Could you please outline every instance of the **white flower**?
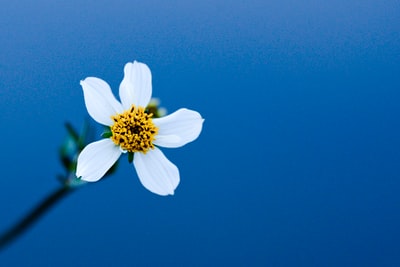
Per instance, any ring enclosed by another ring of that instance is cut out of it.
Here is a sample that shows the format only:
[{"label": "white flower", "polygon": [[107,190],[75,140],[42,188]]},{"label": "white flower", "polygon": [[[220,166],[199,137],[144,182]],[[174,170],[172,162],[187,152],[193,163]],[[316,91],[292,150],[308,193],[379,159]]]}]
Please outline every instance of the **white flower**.
[{"label": "white flower", "polygon": [[85,181],[94,182],[102,178],[124,152],[134,153],[133,165],[143,186],[152,192],[161,195],[173,195],[180,181],[179,170],[174,164],[167,159],[158,147],[164,147],[173,148],[182,146],[196,139],[200,134],[204,120],[198,112],[186,109],[180,109],[170,115],[160,118],[152,118],[151,114],[146,114],[145,109],[151,98],[152,93],[151,72],[146,64],[135,62],[126,64],[124,70],[124,77],[120,85],[119,92],[121,103],[116,100],[109,85],[104,81],[98,78],[88,77],[80,83],[83,89],[86,108],[91,117],[99,123],[110,127],[112,133],[111,137],[94,142],[86,146],[80,154],[78,158],[76,176]]}]

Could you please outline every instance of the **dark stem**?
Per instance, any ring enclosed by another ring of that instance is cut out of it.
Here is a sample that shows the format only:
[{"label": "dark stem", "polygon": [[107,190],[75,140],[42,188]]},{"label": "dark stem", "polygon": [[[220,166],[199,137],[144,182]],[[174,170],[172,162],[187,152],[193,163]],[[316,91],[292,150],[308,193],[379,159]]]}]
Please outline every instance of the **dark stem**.
[{"label": "dark stem", "polygon": [[27,230],[43,215],[53,206],[64,197],[73,191],[73,188],[67,186],[63,186],[51,194],[40,203],[30,212],[17,224],[1,235],[0,236],[0,250],[4,249],[7,245],[17,238],[20,235]]}]

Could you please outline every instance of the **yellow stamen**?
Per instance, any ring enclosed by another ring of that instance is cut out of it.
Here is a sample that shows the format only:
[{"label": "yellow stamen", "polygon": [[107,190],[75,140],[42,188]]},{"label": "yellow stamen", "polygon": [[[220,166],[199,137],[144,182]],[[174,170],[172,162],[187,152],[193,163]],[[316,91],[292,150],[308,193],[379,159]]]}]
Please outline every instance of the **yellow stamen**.
[{"label": "yellow stamen", "polygon": [[111,117],[114,123],[111,127],[112,136],[111,138],[114,143],[119,146],[124,150],[131,152],[141,152],[146,153],[150,149],[154,148],[153,142],[158,131],[158,128],[153,124],[152,119],[153,114],[151,113],[149,114],[145,113],[145,109],[142,107],[135,107],[133,104],[130,109],[120,114],[115,115]]}]

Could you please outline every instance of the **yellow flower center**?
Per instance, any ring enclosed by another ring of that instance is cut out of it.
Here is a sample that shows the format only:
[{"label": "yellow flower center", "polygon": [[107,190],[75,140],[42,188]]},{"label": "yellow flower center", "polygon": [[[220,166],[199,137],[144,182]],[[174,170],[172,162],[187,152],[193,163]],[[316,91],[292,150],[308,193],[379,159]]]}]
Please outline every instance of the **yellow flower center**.
[{"label": "yellow flower center", "polygon": [[111,127],[112,136],[111,137],[112,141],[123,149],[129,152],[141,152],[146,153],[150,149],[154,148],[153,142],[158,131],[158,129],[152,121],[153,113],[147,114],[143,107],[135,107],[133,104],[130,109],[120,114],[115,115],[111,117],[114,123]]}]

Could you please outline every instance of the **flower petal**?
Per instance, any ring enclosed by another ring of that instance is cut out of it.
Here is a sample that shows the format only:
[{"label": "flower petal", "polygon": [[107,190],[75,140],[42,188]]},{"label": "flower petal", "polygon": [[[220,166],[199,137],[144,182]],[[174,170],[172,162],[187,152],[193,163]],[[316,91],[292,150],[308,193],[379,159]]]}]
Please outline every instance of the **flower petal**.
[{"label": "flower petal", "polygon": [[85,147],[78,157],[77,166],[76,176],[81,178],[83,181],[93,182],[97,181],[102,178],[105,174],[113,165],[117,161],[121,154],[119,147],[115,145],[111,139],[102,139],[102,140],[91,143]]},{"label": "flower petal", "polygon": [[113,94],[109,85],[104,81],[98,78],[93,77],[89,77],[84,80],[80,82],[83,89],[86,108],[87,108],[88,112],[93,119],[101,124],[109,126],[113,124],[111,116],[123,111],[122,106],[115,98]]},{"label": "flower petal", "polygon": [[173,148],[182,146],[196,139],[199,135],[202,129],[202,125],[204,120],[198,112],[192,110],[184,109],[184,108],[178,110],[170,115],[160,118],[153,119],[153,123],[158,127],[158,133],[154,142],[154,144],[159,146]]},{"label": "flower petal", "polygon": [[135,153],[133,163],[138,175],[139,179],[144,187],[150,191],[156,194],[164,196],[167,195],[173,195],[175,190],[178,185],[180,180],[178,168],[174,164],[168,160],[162,152],[157,148],[152,149],[145,154],[141,153]]},{"label": "flower petal", "polygon": [[125,110],[129,109],[133,104],[136,106],[146,107],[150,100],[152,93],[152,78],[150,70],[146,64],[135,61],[132,63],[127,63],[124,68],[124,77],[120,85],[119,93],[121,100],[123,106]]}]

